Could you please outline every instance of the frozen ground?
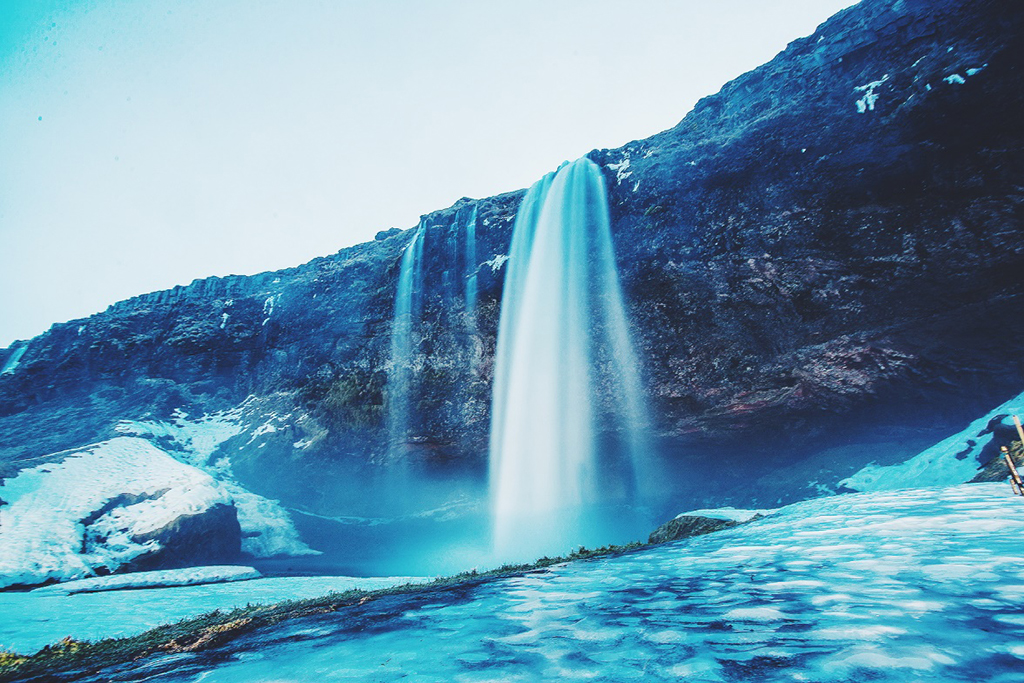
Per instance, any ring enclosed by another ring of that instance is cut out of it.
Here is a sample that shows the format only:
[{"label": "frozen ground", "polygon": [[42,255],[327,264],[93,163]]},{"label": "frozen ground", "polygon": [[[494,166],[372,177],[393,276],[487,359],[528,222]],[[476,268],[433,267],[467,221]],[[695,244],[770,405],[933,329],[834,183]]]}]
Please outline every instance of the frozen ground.
[{"label": "frozen ground", "polygon": [[29,654],[68,635],[79,640],[94,640],[106,637],[121,637],[139,633],[156,626],[213,611],[260,603],[266,604],[292,599],[304,599],[355,588],[374,589],[425,580],[411,577],[355,578],[349,577],[277,577],[234,582],[180,587],[75,594],[71,595],[45,590],[26,592],[0,592],[0,649]]},{"label": "frozen ground", "polygon": [[35,593],[72,594],[130,589],[161,588],[226,582],[259,578],[263,575],[251,567],[227,565],[126,573],[89,578],[55,584],[35,589]]},{"label": "frozen ground", "polygon": [[137,666],[126,676],[210,683],[272,681],[398,680],[409,681],[665,680],[710,681],[1024,681],[1024,502],[1005,484],[974,485],[846,495],[798,503],[742,527],[611,558],[574,563],[474,587],[379,599],[332,616],[299,620],[246,636],[220,652],[146,662],[144,671]]}]

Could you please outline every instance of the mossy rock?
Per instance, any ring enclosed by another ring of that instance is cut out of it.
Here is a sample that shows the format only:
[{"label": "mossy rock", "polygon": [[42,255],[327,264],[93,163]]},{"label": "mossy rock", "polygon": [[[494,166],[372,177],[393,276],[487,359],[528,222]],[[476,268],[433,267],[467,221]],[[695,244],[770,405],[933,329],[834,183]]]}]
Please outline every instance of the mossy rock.
[{"label": "mossy rock", "polygon": [[[990,482],[1000,482],[1005,481],[1010,477],[1009,468],[1001,452],[1000,455],[991,459],[978,473],[969,483]],[[1024,472],[1024,447],[1020,441],[1015,441],[1010,444],[1008,448],[1012,459],[1019,472]]]}]

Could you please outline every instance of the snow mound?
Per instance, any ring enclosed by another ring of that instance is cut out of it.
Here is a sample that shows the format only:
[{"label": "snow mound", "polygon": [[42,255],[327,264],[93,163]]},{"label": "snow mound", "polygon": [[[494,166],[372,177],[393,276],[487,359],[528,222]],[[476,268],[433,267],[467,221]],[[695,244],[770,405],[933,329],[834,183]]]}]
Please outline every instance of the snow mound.
[{"label": "snow mound", "polygon": [[701,509],[681,513],[675,518],[686,517],[701,517],[720,520],[738,522],[740,523],[749,521],[758,515],[766,516],[777,511],[776,509],[742,509],[730,507],[721,507],[723,508],[705,509]]},{"label": "snow mound", "polygon": [[1008,427],[1012,425],[1012,414],[1024,415],[1024,393],[1002,404],[984,416],[974,421],[964,430],[923,451],[904,463],[887,466],[869,464],[850,477],[841,481],[840,485],[858,491],[878,491],[930,486],[951,486],[969,481],[976,475],[980,465],[978,457],[994,436],[990,424],[997,421]]},{"label": "snow mound", "polygon": [[259,578],[263,575],[252,567],[223,565],[140,572],[81,579],[35,589],[33,593],[55,593],[67,595],[129,589],[160,588],[229,582]]},{"label": "snow mound", "polygon": [[0,587],[79,578],[92,575],[98,566],[113,570],[139,556],[160,549],[156,540],[137,542],[133,538],[162,529],[181,516],[199,514],[218,504],[231,504],[231,495],[208,474],[174,459],[143,438],[118,437],[65,456],[63,460],[27,469],[3,483],[2,496],[8,505],[0,508]]}]

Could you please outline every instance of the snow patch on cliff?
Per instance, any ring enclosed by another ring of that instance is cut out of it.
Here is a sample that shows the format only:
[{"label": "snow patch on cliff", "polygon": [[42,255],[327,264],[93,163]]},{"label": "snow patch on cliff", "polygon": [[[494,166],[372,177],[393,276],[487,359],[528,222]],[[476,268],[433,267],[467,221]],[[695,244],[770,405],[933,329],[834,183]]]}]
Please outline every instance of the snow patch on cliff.
[{"label": "snow patch on cliff", "polygon": [[265,421],[253,430],[247,444],[251,444],[256,440],[263,436],[275,433],[284,429],[293,415],[290,413],[283,416],[275,414],[268,415]]},{"label": "snow patch on cliff", "polygon": [[483,263],[484,266],[489,266],[494,273],[501,269],[508,260],[509,256],[505,254],[499,254],[490,260]]},{"label": "snow patch on cliff", "polygon": [[630,160],[628,152],[624,155],[622,162],[606,164],[608,168],[616,173],[617,184],[620,184],[632,174],[632,171],[628,170],[630,166]]},{"label": "snow patch on cliff", "polygon": [[859,491],[879,491],[913,487],[934,486],[947,486],[967,482],[976,475],[980,465],[978,456],[994,437],[990,425],[994,421],[1010,427],[1013,423],[1011,415],[1024,415],[1024,393],[997,407],[984,416],[974,421],[964,430],[947,438],[903,463],[889,466],[868,465],[850,477],[841,481],[840,485]]},{"label": "snow patch on cliff", "polygon": [[[956,72],[954,72],[944,77],[942,80],[950,85],[962,85],[966,83],[965,77]],[[966,77],[973,77],[985,69],[989,65],[986,63],[978,67],[970,67],[965,70]]]},{"label": "snow patch on cliff", "polygon": [[862,85],[853,87],[855,91],[864,93],[864,95],[859,99],[855,103],[858,113],[862,114],[875,109],[875,105],[879,97],[875,90],[888,80],[889,75],[885,74],[881,79]]},{"label": "snow patch on cliff", "polygon": [[175,411],[170,422],[153,420],[143,421],[123,421],[114,427],[117,432],[147,438],[168,439],[180,453],[180,458],[199,468],[208,466],[213,455],[223,442],[243,432],[244,428],[240,421],[244,404],[232,410],[205,415],[197,419],[190,420],[188,414],[180,409]]},{"label": "snow patch on cliff", "polygon": [[[201,514],[215,505],[232,503],[229,493],[207,473],[176,460],[143,438],[119,437],[84,448],[69,455],[53,454],[64,459],[27,469],[4,482],[2,493],[7,505],[0,509],[0,587],[16,584],[34,584],[53,579],[64,580],[91,576],[97,566],[114,570],[141,555],[160,548],[155,539],[140,543],[132,538],[161,529],[180,516]],[[135,502],[103,510],[110,503],[123,496],[130,496]]]},{"label": "snow patch on cliff", "polygon": [[269,321],[274,311],[276,300],[281,295],[271,295],[264,301],[263,312],[266,317],[262,322],[261,326],[266,326]]}]

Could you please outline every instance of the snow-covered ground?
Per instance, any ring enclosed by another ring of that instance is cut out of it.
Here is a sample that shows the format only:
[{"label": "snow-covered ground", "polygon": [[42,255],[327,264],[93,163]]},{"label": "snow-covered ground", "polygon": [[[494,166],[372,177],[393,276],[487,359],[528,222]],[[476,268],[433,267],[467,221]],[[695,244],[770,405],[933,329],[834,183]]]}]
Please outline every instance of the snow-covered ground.
[{"label": "snow-covered ground", "polygon": [[71,594],[129,589],[160,588],[227,582],[260,578],[262,575],[252,567],[228,565],[221,565],[117,574],[70,581],[51,585],[35,589],[35,593]]},{"label": "snow-covered ground", "polygon": [[80,640],[94,640],[106,637],[122,637],[140,633],[150,628],[219,609],[225,610],[250,604],[268,604],[285,600],[310,598],[355,588],[375,589],[427,580],[411,577],[358,578],[346,577],[276,577],[224,583],[178,587],[86,593],[68,595],[48,590],[25,592],[0,592],[0,649],[30,654],[67,636]]},{"label": "snow-covered ground", "polygon": [[[230,504],[230,494],[209,475],[174,459],[144,439],[120,436],[70,454],[61,454],[62,460],[30,468],[5,481],[0,493],[8,505],[0,507],[0,587],[16,584],[35,584],[49,579],[66,580],[92,576],[94,568],[102,566],[112,570],[159,547],[156,540],[137,542],[136,537],[161,529],[180,516],[199,514],[218,504]],[[121,504],[108,506],[108,502],[123,496]]]},{"label": "snow-covered ground", "polygon": [[962,431],[947,438],[903,463],[888,466],[868,465],[839,484],[857,491],[879,491],[911,487],[934,486],[948,486],[969,481],[977,474],[979,467],[978,455],[993,438],[993,433],[989,426],[995,419],[1008,427],[1012,425],[1012,415],[1024,416],[1024,393],[996,407],[984,416],[974,421]]},{"label": "snow-covered ground", "polygon": [[438,681],[676,680],[699,681],[981,681],[1005,683],[1024,680],[1024,506],[1004,483],[843,495],[794,504],[749,524],[702,537],[669,543],[616,557],[561,565],[524,576],[487,583],[467,591],[435,592],[376,607],[374,602],[332,617],[287,622],[274,631],[247,635],[224,660],[173,661],[175,669],[157,679],[214,682],[374,680]]}]

